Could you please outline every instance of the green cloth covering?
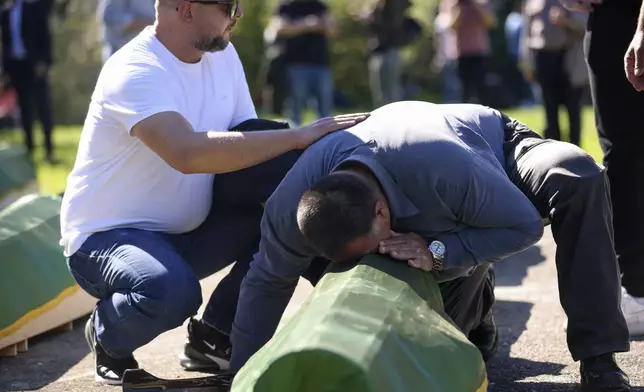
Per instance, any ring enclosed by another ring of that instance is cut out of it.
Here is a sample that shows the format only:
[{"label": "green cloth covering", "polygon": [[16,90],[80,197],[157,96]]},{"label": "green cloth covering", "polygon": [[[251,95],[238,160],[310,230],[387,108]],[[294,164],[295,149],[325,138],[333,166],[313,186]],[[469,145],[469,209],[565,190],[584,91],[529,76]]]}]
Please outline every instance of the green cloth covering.
[{"label": "green cloth covering", "polygon": [[0,146],[0,199],[12,192],[30,184],[36,179],[35,169],[26,151],[24,148]]},{"label": "green cloth covering", "polygon": [[231,392],[291,392],[334,392],[474,392],[485,391],[487,387],[486,369],[480,353],[467,339],[445,314],[438,285],[430,274],[385,257],[373,255],[365,257],[354,267],[332,266],[297,313],[275,335],[268,343],[251,358],[235,377]]},{"label": "green cloth covering", "polygon": [[17,323],[30,313],[52,302],[66,290],[72,289],[76,284],[66,266],[66,260],[59,245],[60,235],[59,215],[61,204],[61,198],[50,196],[29,195],[23,197],[0,212],[0,300],[0,337],[11,334],[15,328],[21,327]]}]

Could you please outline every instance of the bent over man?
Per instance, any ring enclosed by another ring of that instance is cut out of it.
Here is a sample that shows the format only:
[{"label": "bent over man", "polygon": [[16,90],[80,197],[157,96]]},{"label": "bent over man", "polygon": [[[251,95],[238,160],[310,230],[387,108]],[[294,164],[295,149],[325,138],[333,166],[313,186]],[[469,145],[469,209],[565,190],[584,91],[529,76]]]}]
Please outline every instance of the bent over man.
[{"label": "bent over man", "polygon": [[[181,363],[186,369],[226,369],[230,352],[229,334],[235,310],[240,283],[259,244],[259,226],[263,211],[262,205],[297,158],[300,150],[329,132],[355,124],[365,116],[355,115],[325,118],[303,128],[260,131],[277,126],[257,119],[240,59],[229,40],[233,27],[242,14],[237,1],[213,1],[157,0],[155,22],[107,60],[96,85],[82,134],[76,163],[68,179],[61,212],[62,244],[71,272],[81,287],[100,300],[86,327],[86,337],[96,357],[96,379],[118,385],[125,370],[139,367],[132,353],[164,332],[177,327],[196,313],[202,302],[199,280],[237,261],[211,296],[202,320],[191,320]],[[241,132],[245,129],[261,129],[255,132]]]},{"label": "bent over man", "polygon": [[543,139],[522,124],[490,108],[477,105],[438,105],[420,102],[398,102],[375,110],[369,119],[347,130],[329,135],[306,150],[269,199],[262,222],[260,249],[243,281],[232,336],[233,349],[231,369],[238,369],[271,338],[301,274],[315,282],[310,272],[322,257],[337,262],[351,261],[370,253],[380,252],[408,262],[410,266],[430,271],[440,283],[447,313],[470,339],[477,329],[490,324],[491,286],[485,281],[488,265],[529,247],[542,237],[544,219],[550,223],[558,247],[556,256],[561,302],[568,317],[568,343],[573,359],[581,362],[581,381],[585,391],[630,391],[628,378],[614,361],[613,353],[629,350],[629,335],[619,304],[619,276],[613,248],[610,201],[605,171],[591,157],[573,144]]}]

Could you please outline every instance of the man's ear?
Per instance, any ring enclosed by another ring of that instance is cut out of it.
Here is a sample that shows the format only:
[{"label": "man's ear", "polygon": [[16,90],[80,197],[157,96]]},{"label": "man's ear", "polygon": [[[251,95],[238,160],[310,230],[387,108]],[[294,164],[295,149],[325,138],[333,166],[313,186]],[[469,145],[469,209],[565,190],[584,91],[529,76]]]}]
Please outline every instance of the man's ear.
[{"label": "man's ear", "polygon": [[374,210],[374,214],[376,218],[385,219],[389,219],[390,217],[390,213],[387,204],[384,200],[380,199],[378,199],[375,204]]},{"label": "man's ear", "polygon": [[176,10],[179,14],[184,20],[191,21],[193,18],[193,11],[192,4],[189,2],[184,2],[182,1],[177,5]]}]

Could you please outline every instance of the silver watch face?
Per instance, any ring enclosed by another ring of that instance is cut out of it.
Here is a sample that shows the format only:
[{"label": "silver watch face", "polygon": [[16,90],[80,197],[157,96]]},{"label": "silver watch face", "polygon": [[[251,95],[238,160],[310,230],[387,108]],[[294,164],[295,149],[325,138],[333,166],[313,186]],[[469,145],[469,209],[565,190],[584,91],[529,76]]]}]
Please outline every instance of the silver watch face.
[{"label": "silver watch face", "polygon": [[434,241],[430,244],[429,248],[432,253],[433,254],[439,257],[444,257],[445,253],[445,247],[443,243],[439,241]]}]

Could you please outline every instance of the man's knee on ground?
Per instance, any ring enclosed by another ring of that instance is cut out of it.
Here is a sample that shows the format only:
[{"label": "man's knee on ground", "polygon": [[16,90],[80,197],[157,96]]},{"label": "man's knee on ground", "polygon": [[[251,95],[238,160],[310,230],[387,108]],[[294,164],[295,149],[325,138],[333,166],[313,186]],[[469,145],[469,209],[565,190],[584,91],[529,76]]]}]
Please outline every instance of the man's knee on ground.
[{"label": "man's knee on ground", "polygon": [[202,303],[202,299],[200,282],[191,271],[180,272],[176,271],[170,271],[166,269],[159,273],[144,279],[138,287],[134,287],[135,294],[141,298],[140,308],[149,316],[168,328],[174,328],[179,326],[187,319],[196,314]]}]

